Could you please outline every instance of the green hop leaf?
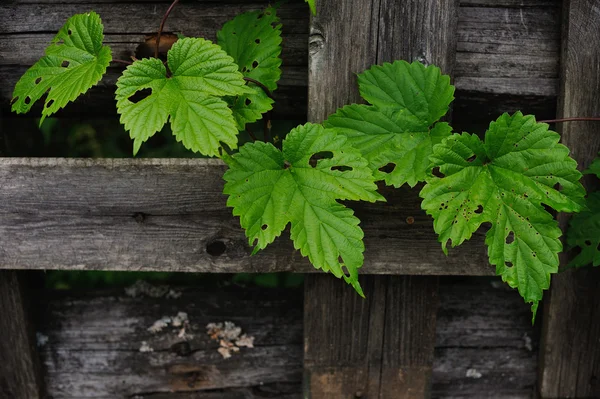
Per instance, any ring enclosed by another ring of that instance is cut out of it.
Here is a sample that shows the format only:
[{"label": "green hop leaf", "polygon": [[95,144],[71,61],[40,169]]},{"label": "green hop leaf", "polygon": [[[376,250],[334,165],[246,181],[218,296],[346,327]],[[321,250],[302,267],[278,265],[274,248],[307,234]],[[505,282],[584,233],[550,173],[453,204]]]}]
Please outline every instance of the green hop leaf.
[{"label": "green hop leaf", "polygon": [[[570,226],[567,233],[567,241],[570,248],[580,247],[581,251],[576,257],[571,260],[570,266],[579,267],[589,265],[600,266],[600,190],[589,195],[586,201],[587,209],[573,216],[570,221]],[[588,170],[583,173],[594,174],[600,179],[600,156],[593,161]]]},{"label": "green hop leaf", "polygon": [[100,17],[94,12],[79,14],[69,18],[45,50],[45,56],[28,69],[16,84],[13,94],[12,112],[25,113],[29,111],[35,102],[47,93],[40,123],[46,118],[59,110],[98,83],[104,74],[112,59],[110,48],[102,45],[103,39],[103,27]]},{"label": "green hop leaf", "polygon": [[568,156],[569,150],[559,143],[559,134],[548,130],[548,125],[535,122],[535,117],[518,112],[511,116],[506,113],[490,124],[483,143],[476,135],[465,134],[451,136],[435,146],[431,160],[445,177],[439,178],[431,175],[420,194],[423,199],[422,207],[434,218],[434,226],[445,253],[448,240],[454,247],[469,239],[482,223],[492,223],[486,238],[490,263],[496,266],[496,271],[509,286],[517,289],[526,302],[532,303],[532,312],[536,310],[544,290],[549,287],[551,273],[556,273],[559,265],[558,254],[563,248],[559,239],[561,232],[556,221],[542,204],[562,212],[577,212],[584,207],[584,188],[579,182],[581,175],[576,169],[577,163]]},{"label": "green hop leaf", "polygon": [[[130,137],[134,140],[134,156],[142,144],[164,126],[169,118],[174,135],[187,149],[211,156],[218,156],[222,141],[232,149],[237,147],[237,132],[231,111],[221,97],[247,93],[248,89],[235,63],[219,46],[200,38],[185,38],[177,41],[167,53],[167,62],[171,76],[161,61],[154,58],[138,60],[128,67],[117,82],[116,100],[121,122],[130,133]],[[132,102],[132,95],[145,89],[150,93],[138,102]]]},{"label": "green hop leaf", "polygon": [[[359,226],[359,219],[355,217],[352,210],[341,204],[336,200],[362,200],[372,202],[385,199],[379,195],[367,162],[356,150],[347,144],[346,138],[319,125],[308,124],[294,128],[283,142],[282,152],[269,143],[258,142],[245,144],[236,155],[224,158],[230,167],[223,177],[226,181],[224,191],[229,197],[226,205],[233,207],[233,214],[240,217],[241,226],[245,229],[250,244],[255,246],[254,253],[270,244],[291,222],[291,235],[295,248],[300,250],[303,256],[307,256],[315,267],[334,274],[338,278],[342,277],[362,295],[357,270],[363,263],[363,233]],[[321,159],[311,165],[311,156],[330,152],[331,158]],[[347,273],[342,269],[345,265]]]},{"label": "green hop leaf", "polygon": [[307,2],[313,15],[316,15],[316,0],[305,0],[306,4]]},{"label": "green hop leaf", "polygon": [[397,61],[392,64],[386,63],[381,66],[375,66],[359,75],[359,86],[362,97],[373,105],[350,105],[340,109],[324,123],[326,127],[335,129],[339,133],[345,135],[353,146],[358,149],[369,162],[370,167],[378,180],[385,180],[386,184],[398,187],[406,183],[413,187],[419,182],[425,180],[429,170],[429,158],[433,147],[451,134],[452,128],[445,122],[435,123],[446,113],[453,98],[454,88],[450,83],[449,76],[441,74],[440,69],[434,66],[427,67],[416,61],[411,64],[404,61]]},{"label": "green hop leaf", "polygon": [[[225,24],[217,34],[218,44],[232,57],[239,67],[240,72],[246,77],[260,82],[272,92],[277,89],[277,84],[281,75],[281,26],[274,7],[269,7],[264,12],[254,11],[241,14]],[[246,123],[251,123],[261,119],[263,114],[271,110],[274,102],[262,88],[251,83],[253,87],[252,93],[233,98],[230,102],[234,117],[239,130],[244,130]]]}]

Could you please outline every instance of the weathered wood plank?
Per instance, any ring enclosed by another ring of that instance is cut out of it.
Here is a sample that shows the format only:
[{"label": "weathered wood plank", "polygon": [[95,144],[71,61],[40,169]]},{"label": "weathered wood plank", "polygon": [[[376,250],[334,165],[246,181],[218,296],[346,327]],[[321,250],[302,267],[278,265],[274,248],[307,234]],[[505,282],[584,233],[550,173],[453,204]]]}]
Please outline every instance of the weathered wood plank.
[{"label": "weathered wood plank", "polygon": [[[304,394],[313,399],[360,397],[395,398],[421,398],[430,396],[437,301],[438,279],[413,277],[368,277],[360,280],[368,299],[358,299],[350,287],[342,287],[330,276],[309,276],[305,284],[305,377]],[[354,75],[374,64],[392,61],[396,59],[418,60],[439,65],[445,73],[453,73],[458,2],[437,3],[426,1],[407,4],[384,0],[380,1],[343,1],[318,4],[317,16],[311,20],[309,71],[309,120],[319,122],[339,106],[360,101]],[[391,260],[390,265],[402,265],[403,259]]]},{"label": "weathered wood plank", "polygon": [[[0,166],[0,269],[78,269],[237,272],[245,271],[262,272],[291,270],[301,272],[316,271],[293,248],[286,234],[264,251],[255,256],[250,256],[251,250],[237,219],[226,206],[226,198],[222,193],[225,166],[221,161],[201,159],[69,159],[1,158]],[[486,275],[495,273],[488,263],[481,236],[444,256],[434,235],[430,217],[420,210],[417,190],[384,190],[388,203],[370,204],[350,203],[362,221],[361,225],[366,234],[365,273]]]},{"label": "weathered wood plank", "polygon": [[[39,349],[46,373],[47,395],[57,399],[135,397],[139,399],[176,399],[301,398],[302,336],[302,292],[239,288],[171,288],[183,294],[178,299],[131,298],[118,291],[78,292],[49,292],[45,300],[44,319],[39,332],[49,340]],[[463,280],[442,278],[440,288],[440,308],[438,314],[432,397],[471,399],[530,398],[536,379],[537,336],[530,322],[529,310],[517,293],[501,285],[491,286],[488,279]],[[205,335],[205,324],[231,320],[255,337],[256,348],[244,348],[230,359],[223,360],[217,353],[218,344]],[[170,328],[154,335],[146,330],[157,318],[174,315],[179,311],[187,312],[192,328],[188,343],[190,356],[177,355],[176,349],[186,345]],[[173,393],[171,381],[192,380],[193,371],[186,375],[176,373],[182,367],[210,369],[213,373],[204,373],[203,385],[189,387],[184,384],[176,385]],[[142,341],[146,341],[155,352],[139,353]]]},{"label": "weathered wood plank", "polygon": [[25,276],[23,272],[7,271],[0,271],[0,329],[1,333],[0,342],[0,396],[7,398],[22,399],[31,399],[40,397],[42,388],[38,356],[36,349],[34,328],[31,317],[29,305],[30,298],[26,298]]},{"label": "weathered wood plank", "polygon": [[[541,352],[540,383],[540,393],[543,398],[569,397],[573,398],[600,397],[600,295],[600,268],[581,270],[570,270],[553,277],[550,291],[544,309],[543,344]],[[597,1],[565,1],[563,12],[562,77],[558,109],[559,117],[600,114],[600,34],[600,7]],[[581,168],[585,169],[595,157],[600,147],[600,138],[597,125],[592,122],[575,122],[561,126],[562,142],[570,148],[573,157],[578,161]],[[566,229],[568,221],[567,215],[558,215],[562,229]],[[585,182],[588,188],[600,188],[589,175]],[[566,265],[570,258],[561,255],[561,264]]]}]

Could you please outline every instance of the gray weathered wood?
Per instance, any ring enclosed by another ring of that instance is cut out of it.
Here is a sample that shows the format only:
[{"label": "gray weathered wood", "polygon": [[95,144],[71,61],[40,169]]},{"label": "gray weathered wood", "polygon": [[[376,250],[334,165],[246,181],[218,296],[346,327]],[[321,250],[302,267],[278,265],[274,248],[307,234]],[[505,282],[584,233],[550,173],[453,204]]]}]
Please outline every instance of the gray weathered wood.
[{"label": "gray weathered wood", "polygon": [[[543,344],[541,352],[540,383],[540,393],[543,398],[577,398],[600,397],[600,295],[600,268],[580,270],[571,270],[553,277],[549,294],[544,309]],[[558,110],[560,117],[585,116],[596,116],[600,114],[600,16],[599,1],[565,1],[563,13],[562,76]],[[572,155],[579,163],[581,169],[585,169],[595,157],[600,147],[600,137],[597,124],[590,122],[575,122],[561,126],[562,142],[570,148]],[[589,176],[584,181],[588,189],[599,189],[600,185]],[[559,215],[559,222],[565,230],[568,222],[568,215]],[[569,262],[567,255],[560,257],[563,266]]]},{"label": "gray weathered wood", "polygon": [[[223,272],[316,271],[293,248],[286,233],[258,255],[250,256],[251,250],[237,219],[226,206],[226,197],[222,194],[225,166],[221,161],[202,159],[88,159],[0,158],[0,269],[65,269],[142,270]],[[388,202],[375,204],[350,203],[362,221],[366,247],[364,273],[421,274],[491,275],[495,272],[488,263],[481,236],[444,256],[432,230],[431,218],[421,211],[416,190],[384,190]]]},{"label": "gray weathered wood", "polygon": [[[50,292],[44,301],[47,305],[40,333],[49,339],[39,350],[46,371],[47,394],[56,399],[71,399],[136,397],[140,399],[211,399],[266,398],[301,399],[302,341],[302,292],[258,289],[172,288],[183,293],[179,299],[130,298],[117,290],[90,292]],[[530,322],[529,308],[515,291],[481,278],[466,281],[445,278],[440,285],[440,308],[438,314],[432,393],[434,397],[470,399],[488,398],[495,399],[529,399],[536,380],[537,335]],[[231,320],[255,337],[255,349],[244,348],[230,359],[224,360],[216,352],[218,344],[205,336],[205,324]],[[145,330],[158,318],[174,315],[178,311],[188,312],[193,336],[188,342],[191,353],[188,357],[177,355],[172,348],[182,347],[181,340],[170,328],[154,335]],[[193,370],[214,370],[206,373],[197,372],[196,377],[204,376],[203,383],[192,387],[186,386],[194,377]],[[139,353],[142,341],[146,341],[155,352]],[[185,365],[189,374],[179,374]]]},{"label": "gray weathered wood", "polygon": [[[360,397],[395,398],[421,398],[430,396],[437,302],[438,279],[417,277],[368,277],[361,280],[367,299],[359,299],[351,288],[341,286],[331,276],[309,276],[305,284],[305,318],[304,393],[313,399]],[[428,1],[399,3],[394,1],[333,1],[318,4],[318,12],[311,22],[309,70],[309,120],[319,122],[339,106],[360,101],[355,83],[355,76],[372,65],[397,59],[416,60],[439,65],[445,73],[452,74],[456,42],[457,2],[436,3]],[[403,258],[390,259],[390,266],[402,268]]]},{"label": "gray weathered wood", "polygon": [[34,399],[40,397],[42,387],[38,356],[35,344],[35,333],[31,317],[28,300],[25,293],[25,277],[22,272],[8,271],[0,271],[0,396],[4,398],[23,399]]},{"label": "gray weathered wood", "polygon": [[[470,1],[462,1],[459,13],[455,81],[458,90],[472,93],[555,96],[557,92],[559,37],[558,21],[560,1],[517,0],[495,1]],[[0,108],[6,114],[14,85],[26,68],[39,58],[52,35],[71,14],[90,10],[89,1],[71,0],[58,3],[51,1],[12,0],[0,5],[0,75]],[[283,73],[280,88],[275,94],[277,102],[274,116],[303,118],[306,112],[306,34],[308,30],[308,13],[304,2],[294,1],[282,6],[280,10],[283,26]],[[93,7],[104,18],[106,38],[117,58],[126,59],[135,54],[136,47],[143,42],[145,35],[154,32],[163,11],[170,2],[158,1],[103,1],[95,1]],[[166,30],[214,38],[216,30],[226,21],[241,11],[263,8],[266,2],[256,0],[215,3],[206,1],[184,2],[177,7],[167,22]],[[92,93],[61,111],[61,115],[79,116],[93,109],[94,115],[114,115],[114,83],[119,72],[116,68]],[[444,45],[443,41],[429,43],[427,52]],[[523,98],[516,108],[528,107],[528,100]],[[426,20],[414,27],[428,26]],[[470,107],[478,103],[474,100],[469,102]]]}]

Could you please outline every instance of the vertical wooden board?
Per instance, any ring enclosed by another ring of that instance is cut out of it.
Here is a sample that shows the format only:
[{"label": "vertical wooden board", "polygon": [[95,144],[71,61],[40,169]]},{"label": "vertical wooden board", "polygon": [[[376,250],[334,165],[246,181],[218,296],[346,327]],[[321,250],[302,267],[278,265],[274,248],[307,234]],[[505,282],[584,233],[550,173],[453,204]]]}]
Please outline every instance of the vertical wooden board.
[{"label": "vertical wooden board", "polygon": [[[553,277],[550,290],[544,308],[544,313],[539,384],[541,398],[581,398],[600,397],[600,268],[590,268],[567,271]],[[565,1],[563,10],[562,77],[558,108],[559,117],[590,116],[600,116],[600,2],[596,0]],[[572,155],[579,163],[582,170],[588,166],[600,149],[600,126],[592,122],[570,122],[559,126],[563,143],[569,147]],[[564,231],[568,225],[568,215],[559,215],[559,222]],[[599,189],[589,176],[583,180],[587,188]],[[565,266],[569,262],[568,256],[561,256],[561,264]]]},{"label": "vertical wooden board", "polygon": [[[363,299],[341,281],[330,276],[310,275],[305,281],[305,395],[313,399],[358,398],[421,398],[429,396],[436,320],[438,279],[434,277],[380,276],[363,276],[360,280],[367,298]],[[437,64],[446,73],[451,74],[454,61],[458,2],[371,0],[337,0],[317,3],[317,15],[312,18],[310,36],[308,120],[318,123],[343,105],[361,101],[354,76],[372,65],[399,59]]]},{"label": "vertical wooden board", "polygon": [[35,343],[35,334],[27,311],[28,307],[24,292],[21,272],[9,271],[0,271],[0,397],[15,399],[32,399],[40,397],[41,391],[39,364]]}]

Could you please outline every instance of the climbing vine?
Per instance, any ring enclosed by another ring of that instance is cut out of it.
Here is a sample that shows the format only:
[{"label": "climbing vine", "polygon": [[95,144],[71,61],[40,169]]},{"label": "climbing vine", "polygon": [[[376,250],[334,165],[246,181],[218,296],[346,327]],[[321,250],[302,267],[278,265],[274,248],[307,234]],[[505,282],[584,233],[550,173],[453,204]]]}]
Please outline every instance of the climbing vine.
[{"label": "climbing vine", "polygon": [[[217,44],[203,38],[180,37],[168,50],[165,61],[159,57],[159,44],[164,23],[176,0],[161,20],[154,57],[128,60],[113,60],[110,47],[103,44],[103,24],[95,12],[71,16],[46,49],[43,57],[24,74],[15,86],[11,110],[23,114],[44,97],[41,122],[98,83],[112,61],[127,65],[117,83],[116,104],[120,119],[132,139],[134,156],[144,142],[169,124],[176,139],[191,151],[222,158],[229,168],[224,176],[227,204],[240,219],[254,253],[269,246],[290,224],[290,235],[295,247],[317,268],[344,279],[362,296],[357,270],[363,265],[364,244],[360,221],[341,200],[386,201],[377,191],[377,181],[396,187],[421,183],[422,208],[431,216],[444,253],[469,239],[483,224],[488,226],[485,241],[490,262],[504,281],[530,303],[534,314],[553,273],[558,272],[561,230],[551,212],[582,212],[572,220],[568,244],[582,249],[572,264],[600,263],[600,198],[596,192],[586,200],[576,162],[568,156],[569,150],[559,142],[559,135],[530,115],[504,114],[491,123],[483,138],[468,133],[456,134],[448,123],[441,121],[454,98],[454,87],[438,67],[400,61],[374,66],[358,75],[359,92],[367,104],[352,104],[341,108],[321,124],[304,124],[290,131],[279,149],[270,142],[267,126],[263,142],[254,140],[238,149],[238,133],[270,113],[274,102],[272,94],[280,77],[281,27],[275,8],[245,13],[226,23],[217,35]],[[588,172],[600,176],[600,161],[595,161]],[[308,1],[314,14],[315,1]]]}]

